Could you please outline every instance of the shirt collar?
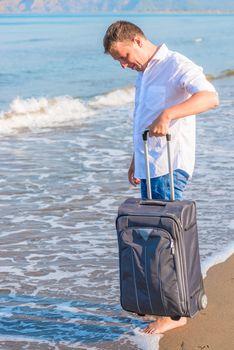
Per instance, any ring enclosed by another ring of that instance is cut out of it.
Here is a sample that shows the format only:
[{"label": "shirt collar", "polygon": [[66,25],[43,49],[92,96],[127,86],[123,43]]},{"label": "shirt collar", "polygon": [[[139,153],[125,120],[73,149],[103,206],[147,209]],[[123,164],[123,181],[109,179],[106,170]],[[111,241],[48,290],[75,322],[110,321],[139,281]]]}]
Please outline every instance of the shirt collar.
[{"label": "shirt collar", "polygon": [[152,58],[150,62],[154,60],[158,62],[164,59],[167,55],[169,50],[168,50],[167,46],[163,43],[164,44],[161,44],[158,48],[156,52]]},{"label": "shirt collar", "polygon": [[166,45],[166,44],[162,43],[164,44],[159,45],[157,49],[155,54],[154,55],[148,63],[148,64],[145,70],[141,72],[139,72],[140,77],[141,76],[150,68],[151,64],[155,61],[157,63],[163,60],[168,54],[169,50]]}]

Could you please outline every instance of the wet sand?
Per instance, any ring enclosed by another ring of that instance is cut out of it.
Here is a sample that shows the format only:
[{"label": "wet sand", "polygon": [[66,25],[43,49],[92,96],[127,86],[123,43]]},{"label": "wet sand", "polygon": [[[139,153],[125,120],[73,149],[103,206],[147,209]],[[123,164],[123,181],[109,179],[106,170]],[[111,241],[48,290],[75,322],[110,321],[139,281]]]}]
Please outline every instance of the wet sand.
[{"label": "wet sand", "polygon": [[206,310],[202,311],[192,319],[190,319],[185,327],[173,330],[165,334],[160,343],[160,350],[230,350],[234,349],[234,254],[230,258],[223,263],[216,265],[210,268],[205,279],[205,285],[206,293],[208,296],[208,306]]}]

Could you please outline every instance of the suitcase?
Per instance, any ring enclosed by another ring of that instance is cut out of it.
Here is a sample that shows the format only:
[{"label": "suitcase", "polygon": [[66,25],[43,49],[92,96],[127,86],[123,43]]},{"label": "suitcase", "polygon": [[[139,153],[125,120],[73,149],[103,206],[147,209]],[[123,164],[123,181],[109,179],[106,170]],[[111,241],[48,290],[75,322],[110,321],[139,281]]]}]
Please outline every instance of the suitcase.
[{"label": "suitcase", "polygon": [[168,164],[170,176],[171,196],[171,201],[151,200],[147,138],[148,130],[143,133],[145,151],[148,200],[132,198],[127,199],[120,205],[116,222],[119,250],[120,284],[120,300],[123,309],[141,315],[150,314],[148,315],[168,316],[175,320],[181,317],[192,317],[200,310],[207,306],[207,299],[204,289],[200,263],[196,214],[196,205],[194,201],[185,200],[181,201],[174,201],[173,173],[171,164],[170,147],[170,135],[167,135]]}]

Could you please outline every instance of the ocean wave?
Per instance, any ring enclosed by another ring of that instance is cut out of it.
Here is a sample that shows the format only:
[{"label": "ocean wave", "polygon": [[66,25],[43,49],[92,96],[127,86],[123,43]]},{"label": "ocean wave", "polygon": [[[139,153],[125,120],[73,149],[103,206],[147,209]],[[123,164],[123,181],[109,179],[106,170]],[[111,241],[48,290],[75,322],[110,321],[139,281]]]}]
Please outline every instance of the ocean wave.
[{"label": "ocean wave", "polygon": [[0,113],[0,134],[13,134],[28,130],[35,131],[42,128],[52,128],[70,124],[79,121],[84,120],[84,118],[91,114],[91,110],[87,107],[79,100],[67,96],[50,98],[41,97],[43,98],[34,98],[24,99],[16,98],[10,105],[9,111]]},{"label": "ocean wave", "polygon": [[118,89],[110,92],[103,95],[97,96],[90,100],[89,105],[90,107],[97,108],[101,108],[118,106],[128,104],[133,102],[134,96],[134,87],[130,86],[122,89]]},{"label": "ocean wave", "polygon": [[209,81],[221,79],[231,77],[234,75],[234,69],[227,69],[223,71],[218,75],[216,76],[209,74],[206,75],[206,76]]},{"label": "ocean wave", "polygon": [[[9,107],[9,110],[0,112],[0,135],[6,135],[15,134],[26,131],[30,131],[37,132],[37,131],[59,127],[78,125],[82,123],[91,116],[97,113],[102,109],[108,109],[132,104],[134,100],[134,86],[127,86],[127,87],[114,90],[101,95],[97,95],[86,101],[69,96],[60,96],[51,98],[43,97],[23,99],[18,97],[13,100]],[[206,75],[208,80],[212,81],[213,80],[231,77],[234,75],[234,69],[227,69],[216,76],[208,74]]]},{"label": "ocean wave", "polygon": [[36,132],[39,130],[64,126],[78,125],[83,122],[96,113],[101,109],[125,105],[133,102],[134,96],[134,87],[126,87],[128,88],[119,89],[102,95],[96,96],[87,101],[83,101],[79,99],[68,96],[62,96],[51,98],[44,97],[23,99],[19,98],[14,99],[10,105],[8,111],[2,111],[0,114],[0,134],[4,135],[15,134],[25,131],[32,131]]}]

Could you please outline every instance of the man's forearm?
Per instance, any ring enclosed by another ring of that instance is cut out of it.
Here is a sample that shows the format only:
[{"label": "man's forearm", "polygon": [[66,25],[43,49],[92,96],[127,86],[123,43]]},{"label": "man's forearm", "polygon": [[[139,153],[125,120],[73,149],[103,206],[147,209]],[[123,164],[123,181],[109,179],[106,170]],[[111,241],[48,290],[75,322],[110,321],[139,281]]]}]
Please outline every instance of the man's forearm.
[{"label": "man's forearm", "polygon": [[185,117],[190,115],[199,114],[217,106],[218,106],[219,102],[218,94],[215,92],[202,91],[194,94],[187,100],[177,105],[173,106],[164,111],[163,114],[166,113],[168,116],[169,121]]},{"label": "man's forearm", "polygon": [[199,92],[193,95],[187,100],[181,103],[174,106],[170,107],[162,112],[149,127],[149,136],[162,136],[168,133],[169,126],[171,121],[177,119],[192,115],[201,113],[215,107],[219,104],[218,94],[215,92],[202,91],[204,92]]}]

